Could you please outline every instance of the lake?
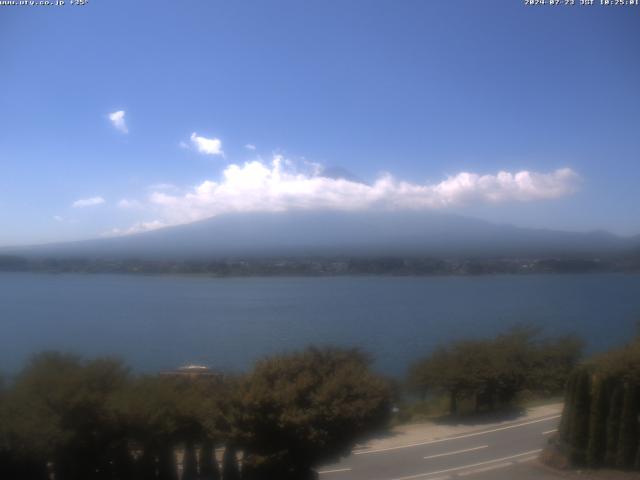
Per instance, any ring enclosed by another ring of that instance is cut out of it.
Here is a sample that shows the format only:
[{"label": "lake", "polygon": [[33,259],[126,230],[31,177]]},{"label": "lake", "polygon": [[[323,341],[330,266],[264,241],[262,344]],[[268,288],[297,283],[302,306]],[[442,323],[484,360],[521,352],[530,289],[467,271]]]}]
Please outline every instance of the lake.
[{"label": "lake", "polygon": [[640,314],[640,275],[556,275],[449,277],[386,277],[382,276],[301,278],[223,278],[121,275],[1,273],[0,278],[0,372],[14,373],[32,353],[45,349],[61,349],[92,356],[107,354],[120,356],[137,371],[154,371],[196,362],[229,371],[244,371],[258,358],[266,354],[299,348],[311,343],[359,346],[373,354],[379,372],[402,376],[410,362],[432,350],[437,345],[453,339],[494,335],[519,322],[542,326],[548,334],[573,332],[583,335],[591,352],[627,341],[635,333]]}]

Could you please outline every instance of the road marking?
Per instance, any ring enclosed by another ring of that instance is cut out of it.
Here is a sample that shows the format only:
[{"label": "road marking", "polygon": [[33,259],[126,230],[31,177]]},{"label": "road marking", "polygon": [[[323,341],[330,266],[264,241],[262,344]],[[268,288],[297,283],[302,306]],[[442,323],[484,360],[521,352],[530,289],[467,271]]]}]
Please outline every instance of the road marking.
[{"label": "road marking", "polygon": [[326,474],[336,473],[343,472],[351,471],[353,469],[349,468],[343,468],[341,469],[336,469],[320,471],[317,472],[319,475]]},{"label": "road marking", "polygon": [[444,453],[427,456],[424,457],[424,459],[431,459],[446,456],[458,454],[468,452],[474,451],[486,448],[488,448],[488,445],[484,445],[480,446],[466,449],[460,450]]},{"label": "road marking", "polygon": [[537,455],[535,455],[533,456],[517,460],[517,463],[524,463],[532,461],[537,459],[538,458]]},{"label": "road marking", "polygon": [[481,473],[498,469],[508,467],[514,464],[511,462],[505,462],[483,467],[468,471],[457,474],[458,477],[462,477],[471,475]]},{"label": "road marking", "polygon": [[549,430],[542,432],[542,435],[547,435],[552,433],[557,432],[557,429],[551,429],[553,430]]},{"label": "road marking", "polygon": [[516,458],[529,455],[536,454],[542,451],[541,449],[537,449],[505,457],[495,459],[462,466],[436,471],[395,478],[391,480],[410,480],[420,478],[451,472],[468,469],[489,464],[502,462]]},{"label": "road marking", "polygon": [[353,452],[353,455],[360,455],[376,453],[389,451],[413,447],[427,445],[449,441],[466,438],[477,436],[504,430],[511,429],[560,418],[562,415],[555,415],[553,416],[534,420],[518,424],[506,426],[484,431],[477,432],[441,439],[422,442],[378,449]]}]

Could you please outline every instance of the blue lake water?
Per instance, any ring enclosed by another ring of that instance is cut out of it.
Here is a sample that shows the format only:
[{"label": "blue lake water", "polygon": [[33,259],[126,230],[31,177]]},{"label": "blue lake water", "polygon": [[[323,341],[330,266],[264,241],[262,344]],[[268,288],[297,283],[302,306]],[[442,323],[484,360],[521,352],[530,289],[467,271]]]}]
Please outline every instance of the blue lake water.
[{"label": "blue lake water", "polygon": [[228,278],[154,276],[12,274],[0,273],[0,371],[15,372],[32,353],[45,349],[68,350],[91,356],[109,354],[120,356],[137,371],[153,371],[198,361],[223,370],[242,371],[264,354],[300,348],[311,343],[359,346],[373,354],[378,371],[401,376],[411,362],[440,344],[456,338],[490,336],[520,322],[543,326],[548,334],[574,332],[582,335],[593,352],[621,343],[635,334],[640,314],[640,275],[543,275],[521,276],[427,277]]}]

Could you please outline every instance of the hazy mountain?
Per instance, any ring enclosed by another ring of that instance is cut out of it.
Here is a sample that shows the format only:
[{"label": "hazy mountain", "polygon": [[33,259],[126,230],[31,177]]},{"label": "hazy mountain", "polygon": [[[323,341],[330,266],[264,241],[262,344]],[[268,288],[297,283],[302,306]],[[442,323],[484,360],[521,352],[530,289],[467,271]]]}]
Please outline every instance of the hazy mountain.
[{"label": "hazy mountain", "polygon": [[256,213],[228,214],[197,222],[129,236],[0,250],[0,252],[34,256],[89,257],[189,258],[235,256],[261,256],[394,255],[506,257],[574,256],[615,254],[639,248],[640,238],[623,238],[604,232],[581,233],[519,228],[509,225],[501,225],[460,216],[418,212],[357,212],[287,212],[283,213]]}]

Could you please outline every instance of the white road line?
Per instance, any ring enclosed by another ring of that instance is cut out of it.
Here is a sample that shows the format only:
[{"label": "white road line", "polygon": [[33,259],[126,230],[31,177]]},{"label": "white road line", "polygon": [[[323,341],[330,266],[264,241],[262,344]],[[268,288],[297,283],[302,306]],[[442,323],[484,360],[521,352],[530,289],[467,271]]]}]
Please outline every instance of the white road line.
[{"label": "white road line", "polygon": [[506,426],[484,431],[477,432],[441,439],[415,443],[392,447],[378,449],[353,452],[353,455],[360,455],[376,453],[389,451],[413,447],[434,444],[449,441],[472,437],[509,429],[517,428],[533,424],[560,418],[562,415],[556,415],[534,420],[518,424]]},{"label": "white road line", "polygon": [[476,474],[494,470],[511,466],[514,462],[504,462],[479,468],[468,471],[462,472],[457,474],[458,477],[462,477]]},{"label": "white road line", "polygon": [[489,464],[503,462],[507,460],[538,453],[543,450],[538,449],[500,458],[457,467],[436,471],[395,478],[390,480],[410,480],[420,478],[451,472],[462,470],[465,470],[476,467]]},{"label": "white road line", "polygon": [[537,459],[539,457],[536,455],[533,456],[517,460],[517,463],[524,463],[532,461]]},{"label": "white road line", "polygon": [[349,468],[343,468],[341,469],[336,469],[320,471],[317,472],[319,475],[335,473],[351,471],[353,469]]},{"label": "white road line", "polygon": [[552,433],[557,432],[557,429],[551,429],[553,430],[549,430],[542,432],[542,435],[547,435]]},{"label": "white road line", "polygon": [[474,451],[486,448],[488,448],[488,445],[484,445],[480,446],[466,449],[460,450],[444,453],[427,456],[424,457],[424,459],[431,459],[440,457],[453,455],[468,452]]}]

